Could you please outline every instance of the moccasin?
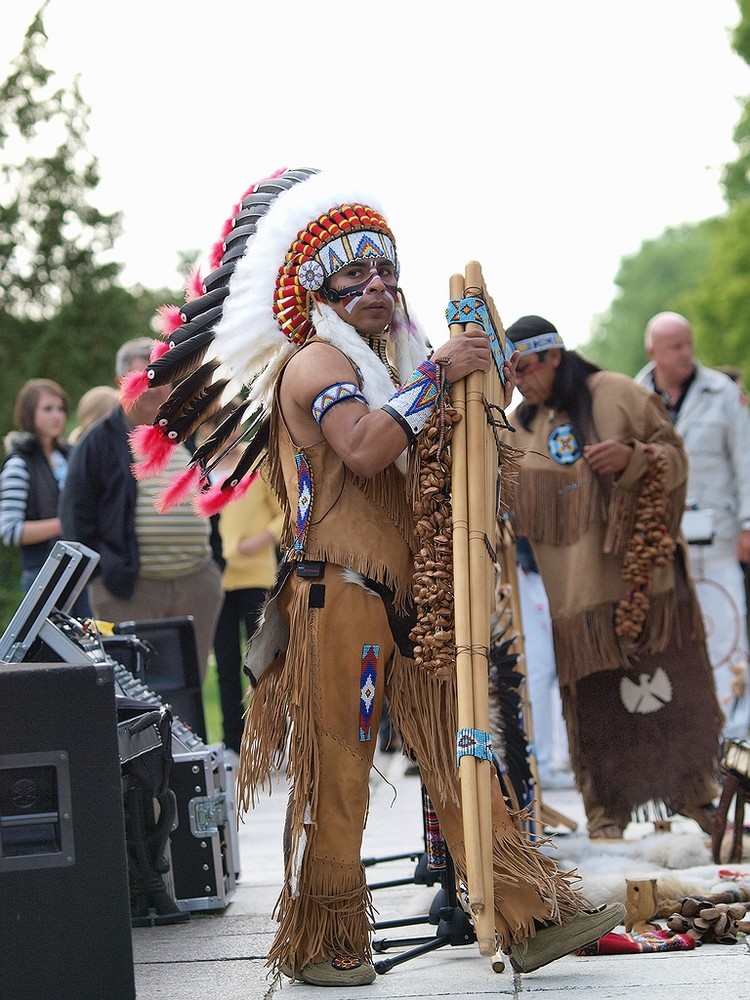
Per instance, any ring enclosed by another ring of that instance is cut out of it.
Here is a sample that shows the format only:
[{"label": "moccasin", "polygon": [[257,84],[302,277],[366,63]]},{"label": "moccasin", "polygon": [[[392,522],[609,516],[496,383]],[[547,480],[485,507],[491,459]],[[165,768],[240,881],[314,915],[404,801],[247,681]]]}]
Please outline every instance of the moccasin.
[{"label": "moccasin", "polygon": [[297,977],[306,983],[312,985],[338,987],[350,987],[370,984],[375,981],[377,974],[372,964],[362,962],[355,958],[340,956],[335,956],[323,962],[309,965],[305,967],[298,973]]},{"label": "moccasin", "polygon": [[507,952],[513,969],[520,973],[529,973],[597,940],[623,922],[625,917],[625,906],[620,903],[611,903],[594,910],[580,910],[570,921],[561,925],[553,924],[538,930],[534,937],[521,944],[508,947]]}]

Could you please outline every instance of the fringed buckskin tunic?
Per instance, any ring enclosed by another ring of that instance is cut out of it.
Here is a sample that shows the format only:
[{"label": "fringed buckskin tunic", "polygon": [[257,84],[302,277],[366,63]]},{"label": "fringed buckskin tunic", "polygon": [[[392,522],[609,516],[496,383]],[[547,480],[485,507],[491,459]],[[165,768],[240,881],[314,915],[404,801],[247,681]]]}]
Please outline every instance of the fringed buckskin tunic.
[{"label": "fringed buckskin tunic", "polygon": [[[324,439],[304,449],[294,445],[280,412],[277,389],[271,419],[269,454],[264,471],[286,514],[285,543],[289,549],[275,591],[266,606],[264,620],[248,651],[248,668],[256,684],[246,719],[238,781],[239,806],[247,810],[282,759],[288,744],[287,774],[291,787],[285,834],[285,881],[274,913],[280,925],[268,957],[269,966],[296,971],[336,954],[371,961],[372,904],[359,854],[368,803],[368,786],[384,694],[407,751],[418,761],[421,777],[434,806],[460,880],[466,878],[456,751],[456,678],[438,679],[415,667],[408,635],[411,604],[413,525],[406,480],[394,464],[367,481],[354,477]],[[519,824],[510,816],[496,780],[493,795],[495,922],[501,947],[534,936],[537,920],[562,921],[580,909],[580,898],[551,860],[527,842]]]},{"label": "fringed buckskin tunic", "polygon": [[[620,476],[598,477],[585,460],[567,414],[540,407],[528,432],[512,417],[516,433],[506,439],[525,452],[518,478],[513,519],[516,535],[529,538],[549,597],[557,666],[573,764],[592,830],[611,823],[624,828],[637,808],[659,803],[673,811],[710,802],[716,793],[715,776],[721,718],[707,657],[700,611],[686,569],[686,549],[680,538],[680,521],[684,505],[688,459],[661,400],[622,374],[601,371],[590,377],[597,440],[615,439],[632,447],[632,457]],[[621,575],[630,545],[650,514],[638,501],[647,475],[657,461],[662,468],[663,530],[679,543],[666,565],[654,565],[647,589],[648,611],[638,636],[618,635],[615,625],[616,608],[634,589]]]}]

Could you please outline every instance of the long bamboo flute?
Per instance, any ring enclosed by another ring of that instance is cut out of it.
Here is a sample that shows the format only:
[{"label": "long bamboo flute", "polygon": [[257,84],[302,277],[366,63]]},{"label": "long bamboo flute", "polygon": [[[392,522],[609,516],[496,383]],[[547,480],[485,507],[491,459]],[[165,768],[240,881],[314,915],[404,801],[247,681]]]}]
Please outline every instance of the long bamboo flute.
[{"label": "long bamboo flute", "polygon": [[[472,477],[468,484],[469,514],[469,556],[471,599],[472,668],[474,727],[481,732],[489,732],[489,695],[488,691],[490,619],[493,604],[496,563],[490,549],[494,552],[495,523],[496,519],[495,502],[497,475],[497,454],[488,429],[485,396],[495,401],[499,379],[492,370],[488,373],[475,372],[467,378],[466,388],[467,430],[467,459],[470,470],[479,467],[481,475]],[[476,759],[477,789],[480,830],[481,866],[485,897],[492,901],[494,896],[492,841],[491,785],[493,762],[486,759]],[[464,297],[484,296],[484,284],[480,264],[470,261],[465,270]],[[466,323],[466,329],[481,328],[480,323]],[[492,928],[494,935],[494,906]]]},{"label": "long bamboo flute", "polygon": [[[457,696],[459,729],[481,729],[486,732],[489,727],[488,682],[489,615],[484,564],[487,559],[486,549],[472,526],[484,508],[483,490],[471,491],[469,483],[469,464],[473,454],[481,455],[484,448],[476,443],[486,427],[481,372],[453,385],[450,400],[462,418],[453,427],[452,449],[452,497]],[[495,955],[494,898],[492,871],[492,833],[489,761],[464,753],[459,763],[469,901],[480,954],[490,956]],[[465,294],[465,278],[455,274],[449,283],[451,300],[462,299]],[[453,324],[451,335],[465,328],[465,324]],[[482,557],[477,554],[481,543]]]}]

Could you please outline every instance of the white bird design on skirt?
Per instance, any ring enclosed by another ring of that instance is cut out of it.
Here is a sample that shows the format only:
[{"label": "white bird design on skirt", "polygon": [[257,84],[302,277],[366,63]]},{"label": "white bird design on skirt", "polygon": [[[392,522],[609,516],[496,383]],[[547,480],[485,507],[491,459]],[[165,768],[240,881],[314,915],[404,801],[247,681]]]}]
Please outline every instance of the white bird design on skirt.
[{"label": "white bird design on skirt", "polygon": [[661,709],[672,700],[672,684],[663,668],[659,667],[652,675],[641,672],[638,683],[625,676],[620,682],[620,694],[622,702],[627,711],[631,713],[644,714],[652,713]]}]

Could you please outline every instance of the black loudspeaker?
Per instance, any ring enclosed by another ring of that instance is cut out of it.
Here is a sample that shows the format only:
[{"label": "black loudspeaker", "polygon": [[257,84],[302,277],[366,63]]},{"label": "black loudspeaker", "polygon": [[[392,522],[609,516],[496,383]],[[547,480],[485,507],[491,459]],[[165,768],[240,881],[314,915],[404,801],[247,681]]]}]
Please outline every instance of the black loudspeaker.
[{"label": "black loudspeaker", "polygon": [[113,664],[0,663],[0,997],[16,1000],[131,1000],[135,995],[127,864]]},{"label": "black loudspeaker", "polygon": [[[132,635],[146,644],[149,650],[145,657],[145,676],[139,677],[149,688],[157,693],[162,701],[170,707],[173,713],[206,743],[207,738],[202,696],[200,674],[193,621],[191,616],[120,622],[114,628],[115,635],[121,637]],[[116,643],[104,640],[106,652],[134,673],[131,658]]]}]

